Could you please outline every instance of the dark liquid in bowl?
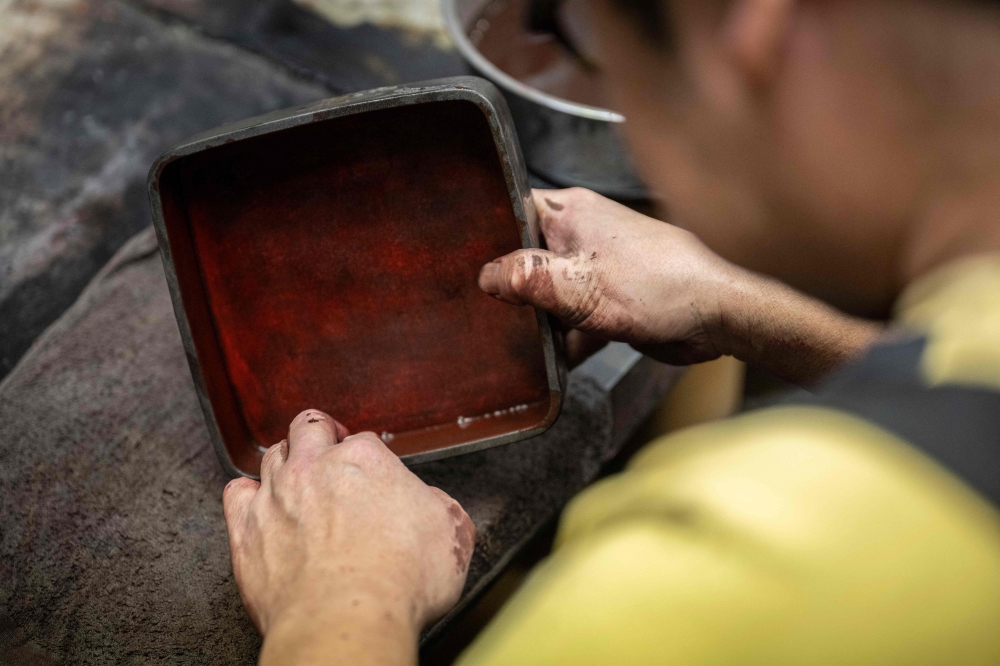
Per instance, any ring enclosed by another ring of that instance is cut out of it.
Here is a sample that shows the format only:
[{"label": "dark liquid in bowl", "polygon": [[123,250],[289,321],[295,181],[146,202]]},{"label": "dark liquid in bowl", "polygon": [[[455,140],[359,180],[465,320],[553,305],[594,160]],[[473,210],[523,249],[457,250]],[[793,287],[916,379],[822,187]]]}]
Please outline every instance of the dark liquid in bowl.
[{"label": "dark liquid in bowl", "polygon": [[531,87],[563,99],[583,104],[607,108],[599,81],[589,73],[551,36],[534,34],[526,30],[524,18],[527,10],[528,0],[496,0],[488,5],[470,31],[470,40],[480,53],[504,72]]}]

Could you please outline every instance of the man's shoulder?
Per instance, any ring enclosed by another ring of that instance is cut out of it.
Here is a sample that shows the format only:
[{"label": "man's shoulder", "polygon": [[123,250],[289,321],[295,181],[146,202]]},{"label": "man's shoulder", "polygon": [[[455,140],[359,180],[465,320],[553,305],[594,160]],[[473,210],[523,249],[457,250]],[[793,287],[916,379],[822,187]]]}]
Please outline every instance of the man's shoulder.
[{"label": "man's shoulder", "polygon": [[[625,472],[600,482],[574,500],[564,515],[555,552],[470,654],[468,664],[731,663],[898,663],[919,655],[937,654],[947,662],[947,646],[960,646],[969,656],[1000,655],[1000,645],[986,621],[1000,613],[1000,518],[995,509],[953,476],[890,433],[850,414],[816,406],[782,406],[684,430],[650,444]],[[936,622],[939,617],[965,617],[965,626]]]},{"label": "man's shoulder", "polygon": [[759,539],[809,524],[816,526],[802,534],[819,534],[820,525],[830,525],[830,530],[862,529],[861,515],[889,517],[897,510],[913,513],[931,497],[934,505],[956,515],[974,516],[996,527],[1000,513],[964,482],[891,431],[849,412],[821,405],[782,405],[687,429],[656,440],[639,453],[624,473],[599,483],[574,500],[565,512],[560,538],[564,540],[618,520],[641,515],[668,517],[697,511],[701,517],[730,523],[743,532],[750,524],[762,530]]}]

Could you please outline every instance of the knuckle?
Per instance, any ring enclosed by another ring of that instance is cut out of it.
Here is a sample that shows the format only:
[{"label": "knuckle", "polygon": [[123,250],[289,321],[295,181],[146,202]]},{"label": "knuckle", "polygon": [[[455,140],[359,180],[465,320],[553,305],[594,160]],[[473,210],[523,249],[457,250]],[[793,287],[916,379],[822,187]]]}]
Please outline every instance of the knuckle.
[{"label": "knuckle", "polygon": [[274,463],[276,458],[281,456],[281,444],[275,444],[268,448],[262,459],[262,468]]},{"label": "knuckle", "polygon": [[374,432],[369,431],[365,431],[351,437],[356,442],[358,446],[371,447],[381,450],[385,448],[383,442]]},{"label": "knuckle", "polygon": [[255,484],[251,479],[244,477],[239,477],[229,481],[224,488],[223,493],[223,499],[227,498],[231,499],[234,494],[250,487]]},{"label": "knuckle", "polygon": [[579,187],[574,187],[569,189],[571,196],[576,200],[584,202],[594,202],[602,197],[590,189]]},{"label": "knuckle", "polygon": [[564,211],[571,207],[575,209],[578,208],[593,205],[598,196],[591,190],[580,187],[573,187],[565,191],[565,206]]},{"label": "knuckle", "polygon": [[362,432],[346,438],[337,448],[341,457],[346,461],[362,467],[377,461],[389,453],[387,448],[378,436],[371,432]]}]

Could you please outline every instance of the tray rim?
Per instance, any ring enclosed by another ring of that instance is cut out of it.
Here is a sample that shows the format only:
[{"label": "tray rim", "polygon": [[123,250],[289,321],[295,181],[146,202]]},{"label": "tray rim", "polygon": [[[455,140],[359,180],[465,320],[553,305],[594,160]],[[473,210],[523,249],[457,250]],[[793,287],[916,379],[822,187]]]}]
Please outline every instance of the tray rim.
[{"label": "tray rim", "polygon": [[[153,223],[174,311],[188,363],[213,447],[225,472],[231,477],[244,476],[256,479],[260,477],[240,469],[233,463],[220,432],[205,382],[184,304],[168,238],[160,193],[161,176],[168,165],[182,158],[227,144],[339,117],[407,105],[445,101],[470,101],[482,111],[490,127],[520,233],[522,248],[540,248],[539,226],[522,154],[510,112],[500,91],[487,80],[472,76],[459,76],[367,90],[329,98],[233,122],[188,138],[163,152],[150,168],[147,183]],[[541,336],[550,396],[550,411],[538,426],[424,452],[399,456],[407,466],[490,448],[537,436],[551,427],[560,414],[565,393],[567,371],[561,347],[557,342],[547,313],[536,309],[536,318]]]}]

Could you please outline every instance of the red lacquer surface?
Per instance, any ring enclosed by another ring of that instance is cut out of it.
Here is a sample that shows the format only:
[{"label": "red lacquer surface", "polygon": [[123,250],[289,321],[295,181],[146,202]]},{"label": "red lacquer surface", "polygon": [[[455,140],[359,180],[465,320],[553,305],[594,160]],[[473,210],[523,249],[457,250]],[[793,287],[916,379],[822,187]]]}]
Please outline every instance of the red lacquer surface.
[{"label": "red lacquer surface", "polygon": [[[257,460],[258,448],[282,440],[293,415],[306,408],[322,408],[354,430],[396,434],[386,442],[404,454],[460,443],[466,431],[479,437],[535,426],[548,415],[550,398],[541,339],[533,310],[501,304],[480,292],[475,281],[482,264],[521,246],[519,232],[490,130],[479,108],[468,102],[450,101],[419,104],[328,120],[210,149],[183,159],[161,186],[176,188],[167,225],[186,309],[207,309],[208,317],[189,317],[200,357],[217,355],[217,364],[202,362],[203,371],[227,376],[211,378],[210,398],[232,459]],[[474,417],[523,405],[484,430],[484,419],[459,427],[459,417]],[[177,259],[185,244],[194,257]]]}]

